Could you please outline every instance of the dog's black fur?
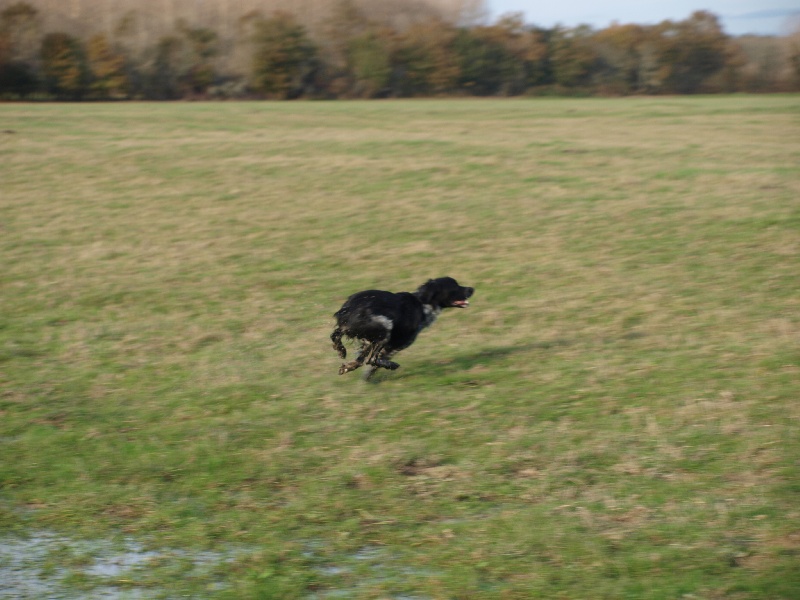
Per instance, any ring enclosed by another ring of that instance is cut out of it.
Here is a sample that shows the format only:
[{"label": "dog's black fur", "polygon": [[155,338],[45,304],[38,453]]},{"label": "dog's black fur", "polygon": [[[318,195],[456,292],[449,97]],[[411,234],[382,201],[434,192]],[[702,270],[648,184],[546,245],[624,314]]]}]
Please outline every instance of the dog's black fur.
[{"label": "dog's black fur", "polygon": [[365,376],[367,380],[378,368],[393,370],[399,368],[398,364],[389,360],[393,354],[410,346],[415,340],[420,331],[433,323],[444,308],[455,307],[464,308],[469,305],[468,299],[474,292],[474,288],[461,286],[453,278],[445,277],[429,280],[413,293],[405,292],[395,293],[377,290],[362,291],[350,296],[339,310],[334,315],[337,325],[330,337],[334,348],[342,359],[346,358],[346,350],[341,341],[343,336],[358,340],[361,346],[355,360],[342,364],[339,370],[340,375],[359,368],[365,363],[370,366]]}]

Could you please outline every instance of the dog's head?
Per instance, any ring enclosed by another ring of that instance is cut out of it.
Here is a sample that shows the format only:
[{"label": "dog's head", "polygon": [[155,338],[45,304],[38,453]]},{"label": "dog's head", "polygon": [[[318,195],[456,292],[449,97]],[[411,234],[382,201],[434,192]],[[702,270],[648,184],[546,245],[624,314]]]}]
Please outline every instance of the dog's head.
[{"label": "dog's head", "polygon": [[470,305],[468,299],[475,293],[473,288],[459,285],[456,280],[450,277],[443,277],[429,280],[417,290],[416,294],[423,304],[427,304],[437,308],[445,308],[452,307],[465,308]]}]

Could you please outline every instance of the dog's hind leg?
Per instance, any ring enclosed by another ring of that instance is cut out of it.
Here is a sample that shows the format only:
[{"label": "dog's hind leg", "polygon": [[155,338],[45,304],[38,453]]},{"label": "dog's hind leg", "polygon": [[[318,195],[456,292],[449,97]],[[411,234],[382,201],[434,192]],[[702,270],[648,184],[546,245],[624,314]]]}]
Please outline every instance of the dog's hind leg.
[{"label": "dog's hind leg", "polygon": [[364,374],[363,379],[366,381],[370,380],[373,375],[377,372],[380,367],[385,369],[392,370],[398,369],[400,365],[397,363],[383,359],[379,359],[370,364],[366,370]]},{"label": "dog's hind leg", "polygon": [[373,365],[369,365],[365,371],[363,375],[363,380],[365,381],[369,381],[372,377],[379,367]]},{"label": "dog's hind leg", "polygon": [[341,339],[344,333],[341,329],[337,327],[333,332],[330,337],[332,341],[334,350],[336,350],[339,355],[342,359],[346,358],[346,349],[342,343]]},{"label": "dog's hind leg", "polygon": [[379,358],[374,360],[371,364],[377,367],[383,368],[389,370],[394,370],[398,369],[400,365],[397,363],[389,360],[385,358]]},{"label": "dog's hind leg", "polygon": [[368,362],[371,365],[389,370],[396,370],[400,365],[388,359],[392,355],[389,353],[382,353],[375,358]]},{"label": "dog's hind leg", "polygon": [[396,370],[400,365],[388,359],[392,356],[391,352],[382,351],[368,361],[367,360],[369,367],[364,375],[364,380],[369,380],[380,367],[388,370]]}]

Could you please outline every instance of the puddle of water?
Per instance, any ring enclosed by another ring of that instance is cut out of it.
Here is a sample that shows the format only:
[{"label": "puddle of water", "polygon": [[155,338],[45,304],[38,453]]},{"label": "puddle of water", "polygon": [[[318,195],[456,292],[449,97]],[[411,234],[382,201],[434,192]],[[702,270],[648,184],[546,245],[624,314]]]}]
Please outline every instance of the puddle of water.
[{"label": "puddle of water", "polygon": [[[55,540],[55,536],[42,535],[23,540],[10,539],[0,542],[0,598],[28,598],[47,597],[51,590],[48,582],[40,578],[30,576],[33,570],[40,571],[38,564],[43,564],[47,556],[49,544]],[[63,573],[56,573],[55,576],[63,576]]]},{"label": "puddle of water", "polygon": [[[0,599],[97,600],[141,600],[155,596],[165,591],[151,588],[127,588],[117,584],[122,579],[133,581],[140,579],[147,568],[172,564],[178,561],[189,565],[189,577],[199,576],[219,565],[231,562],[253,549],[235,548],[222,552],[190,552],[182,550],[152,551],[130,538],[119,542],[74,540],[48,532],[39,532],[24,538],[0,537]],[[399,557],[379,546],[364,546],[335,563],[322,564],[321,544],[308,543],[304,557],[321,564],[312,568],[316,574],[333,579],[357,575],[358,582],[319,591],[309,596],[307,600],[322,600],[353,597],[368,586],[402,581],[409,578],[435,577],[436,571],[404,566]],[[76,592],[66,579],[82,574],[98,584],[88,591]],[[394,600],[431,600],[426,597],[399,593],[385,595]],[[213,589],[225,589],[219,582]]]},{"label": "puddle of water", "polygon": [[386,552],[382,548],[375,546],[365,546],[352,554],[352,558],[359,561],[369,561],[376,560],[383,557],[386,558]]},{"label": "puddle of water", "polygon": [[[353,597],[364,588],[374,584],[398,581],[412,577],[432,577],[436,575],[436,571],[398,565],[398,558],[382,547],[376,546],[365,546],[346,556],[339,565],[327,565],[314,568],[315,572],[321,575],[332,577],[351,574],[358,568],[359,574],[366,568],[369,574],[361,577],[358,584],[346,587],[330,589],[319,591],[309,596],[307,600],[324,600]],[[431,600],[427,597],[399,593],[384,596],[393,600]],[[309,558],[314,558],[315,554],[313,543],[304,554]],[[348,562],[356,564],[348,567]]]},{"label": "puddle of water", "polygon": [[339,575],[350,572],[350,569],[345,567],[335,566],[322,566],[324,567],[319,567],[315,570],[323,575],[330,576],[334,576]]},{"label": "puddle of water", "polygon": [[[147,550],[137,542],[128,539],[116,544],[109,541],[92,541],[74,540],[45,532],[40,532],[23,539],[15,538],[0,538],[0,599],[19,599],[36,598],[59,599],[137,600],[152,595],[154,590],[124,589],[115,585],[113,579],[135,578],[135,573],[152,564],[178,560],[191,561],[194,570],[201,572],[218,564],[233,561],[243,550],[228,553],[173,551],[162,552]],[[88,593],[77,593],[64,582],[64,578],[78,573],[97,579],[99,584]]]},{"label": "puddle of water", "polygon": [[99,577],[119,577],[124,573],[137,567],[144,566],[151,561],[155,560],[161,556],[158,552],[150,551],[145,551],[133,550],[124,554],[96,559],[94,563],[83,570],[86,574]]}]

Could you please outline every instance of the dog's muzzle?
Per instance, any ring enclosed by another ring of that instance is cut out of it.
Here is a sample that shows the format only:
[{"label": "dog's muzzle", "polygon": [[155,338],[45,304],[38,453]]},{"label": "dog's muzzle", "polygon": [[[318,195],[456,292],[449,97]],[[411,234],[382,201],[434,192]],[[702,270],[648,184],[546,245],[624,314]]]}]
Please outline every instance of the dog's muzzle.
[{"label": "dog's muzzle", "polygon": [[474,288],[464,288],[464,293],[465,299],[461,300],[456,300],[452,302],[451,306],[461,308],[465,308],[469,306],[469,301],[466,299],[472,296],[474,292]]}]

